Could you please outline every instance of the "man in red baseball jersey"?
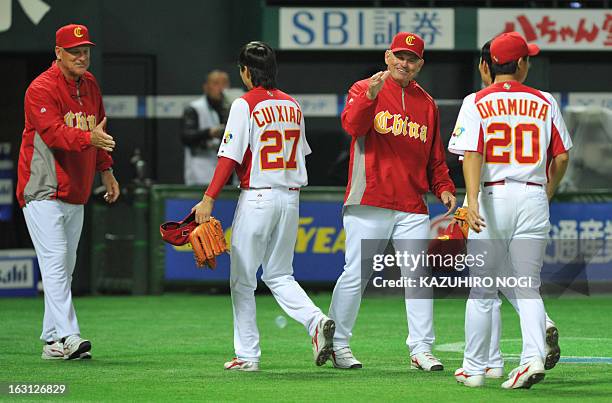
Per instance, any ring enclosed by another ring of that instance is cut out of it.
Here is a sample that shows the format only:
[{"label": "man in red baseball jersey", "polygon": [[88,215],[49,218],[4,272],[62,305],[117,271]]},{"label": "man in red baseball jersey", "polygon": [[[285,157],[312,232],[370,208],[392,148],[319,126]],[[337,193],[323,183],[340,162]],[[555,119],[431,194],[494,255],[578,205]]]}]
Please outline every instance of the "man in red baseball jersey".
[{"label": "man in red baseball jersey", "polygon": [[45,307],[41,339],[45,342],[42,359],[69,359],[90,358],[91,343],[81,337],[70,290],[76,259],[76,254],[83,223],[84,204],[88,201],[96,171],[101,172],[101,179],[106,189],[105,200],[110,204],[119,197],[119,187],[111,168],[113,161],[109,153],[115,148],[115,140],[105,132],[106,118],[99,87],[93,75],[87,71],[90,63],[90,47],[95,45],[90,41],[88,30],[84,25],[69,24],[56,31],[55,62],[31,83],[25,94],[25,128],[23,133],[18,165],[17,199],[23,211],[28,229],[37,254],[43,283]]},{"label": "man in red baseball jersey", "polygon": [[[361,263],[369,258],[361,251],[361,241],[368,239],[392,239],[397,250],[399,240],[426,240],[429,235],[429,217],[424,195],[431,190],[452,211],[455,206],[455,188],[448,174],[443,145],[439,133],[438,109],[432,97],[413,80],[423,66],[424,42],[417,34],[402,32],[395,36],[390,47],[385,53],[386,71],[380,71],[369,78],[357,82],[350,88],[346,105],[341,117],[344,130],[352,136],[348,184],[344,202],[343,222],[346,233],[346,265],[334,289],[329,315],[336,323],[334,342],[333,365],[338,368],[361,368],[362,364],[353,356],[349,342],[360,304],[362,293],[372,273],[372,268],[362,270]],[[411,368],[429,371],[442,370],[444,366],[430,353],[434,342],[433,319],[433,302],[431,298],[414,299],[406,298],[409,333],[407,341],[411,356]],[[427,251],[427,241],[421,246]]]}]

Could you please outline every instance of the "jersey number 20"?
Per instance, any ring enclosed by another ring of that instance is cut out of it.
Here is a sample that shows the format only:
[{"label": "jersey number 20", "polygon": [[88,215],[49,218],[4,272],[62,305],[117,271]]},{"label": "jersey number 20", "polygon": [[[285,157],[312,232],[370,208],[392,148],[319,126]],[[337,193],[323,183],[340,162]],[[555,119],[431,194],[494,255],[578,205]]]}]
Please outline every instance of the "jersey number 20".
[{"label": "jersey number 20", "polygon": [[[496,148],[508,148],[512,143],[514,147],[514,157],[517,162],[521,164],[536,164],[540,159],[540,144],[539,128],[536,124],[530,123],[523,123],[519,124],[513,128],[506,123],[491,123],[487,128],[487,134],[490,135],[501,132],[504,136],[500,137],[491,138],[486,141],[486,163],[509,164],[511,161],[511,152],[507,150],[500,151]],[[531,151],[530,155],[525,155],[524,148],[524,138],[526,133],[530,133],[531,143]]]},{"label": "jersey number 20", "polygon": [[[268,143],[261,148],[260,154],[261,170],[282,169],[297,169],[296,157],[296,153],[300,135],[300,129],[289,129],[282,132],[275,130],[268,130],[263,132],[260,138],[261,143]],[[284,148],[286,142],[290,142],[291,150],[288,159],[284,159]]]}]

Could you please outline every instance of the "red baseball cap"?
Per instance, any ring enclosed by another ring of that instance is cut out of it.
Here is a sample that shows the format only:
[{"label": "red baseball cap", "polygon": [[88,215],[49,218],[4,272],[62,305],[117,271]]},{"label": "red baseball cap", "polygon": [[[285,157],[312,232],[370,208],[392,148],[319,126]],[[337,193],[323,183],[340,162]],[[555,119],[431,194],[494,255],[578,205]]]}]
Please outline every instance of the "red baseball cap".
[{"label": "red baseball cap", "polygon": [[525,38],[519,32],[508,32],[498,35],[492,42],[490,48],[491,58],[495,64],[503,64],[517,60],[522,57],[529,56],[534,56],[539,53],[540,49],[536,44],[528,44]]},{"label": "red baseball cap", "polygon": [[189,242],[189,235],[198,225],[195,219],[195,212],[191,213],[181,221],[177,222],[171,221],[163,223],[160,227],[160,233],[163,240],[173,245],[180,246]]},{"label": "red baseball cap", "polygon": [[59,28],[56,32],[56,46],[64,48],[71,48],[84,45],[88,45],[95,46],[95,44],[90,41],[88,29],[86,26],[78,24],[70,24]]},{"label": "red baseball cap", "polygon": [[413,33],[407,32],[400,32],[395,35],[391,44],[390,49],[393,53],[400,51],[408,51],[416,54],[419,58],[423,59],[424,46],[424,42],[422,38],[418,35]]}]

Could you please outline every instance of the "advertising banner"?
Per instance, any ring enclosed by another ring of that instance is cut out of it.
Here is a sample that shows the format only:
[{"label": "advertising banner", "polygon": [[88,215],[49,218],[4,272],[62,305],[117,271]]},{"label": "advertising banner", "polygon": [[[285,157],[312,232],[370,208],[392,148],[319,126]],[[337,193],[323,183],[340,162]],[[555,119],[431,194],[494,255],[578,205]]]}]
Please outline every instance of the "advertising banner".
[{"label": "advertising banner", "polygon": [[[568,281],[581,278],[588,275],[588,279],[597,281],[612,280],[612,272],[610,268],[612,261],[612,203],[564,203],[552,203],[550,210],[551,218],[551,240],[546,250],[543,272],[544,279]],[[345,234],[342,225],[342,203],[333,201],[313,201],[307,200],[300,203],[300,218],[294,260],[294,274],[297,281],[316,282],[334,282],[342,272],[344,264]],[[213,271],[197,269],[190,247],[176,247],[166,244],[165,269],[165,280],[174,280],[223,281],[229,279],[229,255],[219,257],[217,269]],[[218,200],[215,204],[214,214],[225,226],[226,237],[229,241],[231,234],[231,224],[236,205],[235,200]],[[198,200],[175,199],[167,199],[166,204],[166,220],[179,221]],[[443,216],[445,209],[440,203],[430,204],[431,227],[430,238],[437,237],[450,222],[450,218]]]},{"label": "advertising banner", "polygon": [[520,9],[478,9],[478,47],[502,32],[517,31],[524,35],[528,42],[534,42],[543,50],[581,51],[590,50],[612,50],[612,10],[607,9],[601,10]]},{"label": "advertising banner", "polygon": [[0,251],[0,297],[11,297],[34,296],[38,295],[38,280],[39,274],[38,263],[35,251],[32,249],[17,249],[13,250],[4,250]]},{"label": "advertising banner", "polygon": [[388,48],[394,35],[402,30],[419,34],[425,42],[426,49],[453,49],[455,44],[454,31],[454,10],[449,8],[422,9],[417,8],[281,8],[279,14],[279,49],[304,50],[367,50]]}]

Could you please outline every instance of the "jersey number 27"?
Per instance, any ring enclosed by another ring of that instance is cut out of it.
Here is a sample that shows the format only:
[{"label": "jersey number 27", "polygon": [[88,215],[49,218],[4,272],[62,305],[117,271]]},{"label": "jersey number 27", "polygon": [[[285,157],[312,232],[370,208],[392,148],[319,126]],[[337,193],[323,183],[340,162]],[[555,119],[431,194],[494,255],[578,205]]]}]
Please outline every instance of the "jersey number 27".
[{"label": "jersey number 27", "polygon": [[[276,130],[269,130],[265,131],[261,134],[260,141],[265,144],[261,149],[260,154],[261,170],[284,169],[297,169],[296,154],[300,136],[300,129],[287,129],[282,133]],[[285,143],[289,143],[290,151],[289,156],[286,160],[284,154]]]}]

